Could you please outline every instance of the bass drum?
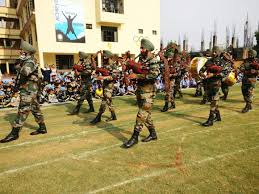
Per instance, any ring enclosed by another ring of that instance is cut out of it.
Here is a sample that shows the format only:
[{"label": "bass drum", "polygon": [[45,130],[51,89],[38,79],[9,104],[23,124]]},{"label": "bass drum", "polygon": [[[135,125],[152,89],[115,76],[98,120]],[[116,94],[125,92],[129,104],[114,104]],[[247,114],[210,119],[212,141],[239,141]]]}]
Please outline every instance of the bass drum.
[{"label": "bass drum", "polygon": [[227,74],[227,75],[223,80],[223,82],[227,84],[229,86],[233,86],[237,81],[236,77],[235,72],[231,72]]},{"label": "bass drum", "polygon": [[190,70],[192,77],[196,79],[197,80],[198,80],[202,79],[199,74],[199,72],[201,69],[206,63],[208,59],[205,57],[196,57],[192,59],[190,63]]}]

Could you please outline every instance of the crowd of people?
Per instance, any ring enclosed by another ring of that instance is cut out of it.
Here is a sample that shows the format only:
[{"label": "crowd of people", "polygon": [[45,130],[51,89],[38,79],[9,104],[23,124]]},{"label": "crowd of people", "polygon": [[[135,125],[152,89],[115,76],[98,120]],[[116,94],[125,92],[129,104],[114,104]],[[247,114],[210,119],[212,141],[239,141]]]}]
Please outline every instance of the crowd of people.
[{"label": "crowd of people", "polygon": [[[55,69],[48,68],[46,69],[42,69],[44,80],[42,83],[42,89],[39,95],[39,99],[40,104],[57,103],[65,102],[70,101],[77,101],[80,96],[80,77],[75,76],[74,71],[68,72],[62,72],[58,73]],[[4,79],[0,82],[0,108],[15,107],[19,106],[20,99],[19,95],[19,91],[15,91],[15,77],[12,77]],[[127,85],[125,84],[122,77],[114,84],[113,96],[135,95],[136,87],[136,83],[134,80],[130,80]],[[100,99],[103,93],[102,85],[102,81],[97,80],[93,77],[92,92],[92,96],[96,99]],[[181,81],[181,88],[196,88],[196,82],[194,78],[187,72]],[[164,91],[164,85],[163,80],[161,74],[155,83],[156,89],[158,93]]]}]

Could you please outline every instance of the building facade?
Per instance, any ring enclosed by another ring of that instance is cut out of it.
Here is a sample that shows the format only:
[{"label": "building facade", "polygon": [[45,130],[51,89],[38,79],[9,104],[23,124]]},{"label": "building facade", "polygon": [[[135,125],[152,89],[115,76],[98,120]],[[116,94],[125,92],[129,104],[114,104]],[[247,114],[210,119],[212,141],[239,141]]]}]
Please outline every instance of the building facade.
[{"label": "building facade", "polygon": [[143,38],[147,38],[153,42],[157,51],[160,49],[160,0],[66,0],[18,0],[16,12],[20,20],[19,24],[21,28],[20,35],[23,39],[27,40],[37,48],[36,57],[41,66],[54,64],[59,69],[70,69],[78,60],[78,51],[80,50],[90,54],[94,54],[99,50],[109,50],[114,53],[120,55],[129,50],[135,55],[139,54],[140,40]]},{"label": "building facade", "polygon": [[15,0],[0,0],[0,69],[3,74],[8,74],[13,73],[15,72],[14,65],[15,61],[18,57],[19,56],[20,34],[20,25],[18,17],[16,13],[17,1]]}]

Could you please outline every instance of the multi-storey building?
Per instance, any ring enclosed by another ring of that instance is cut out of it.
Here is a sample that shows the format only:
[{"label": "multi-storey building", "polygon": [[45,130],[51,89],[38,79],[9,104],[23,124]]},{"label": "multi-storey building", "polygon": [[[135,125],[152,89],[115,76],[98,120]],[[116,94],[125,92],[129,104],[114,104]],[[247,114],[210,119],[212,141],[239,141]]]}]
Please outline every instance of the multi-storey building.
[{"label": "multi-storey building", "polygon": [[13,73],[15,72],[14,67],[15,60],[17,59],[19,55],[20,35],[20,26],[18,17],[16,13],[17,1],[18,0],[0,0],[0,68],[2,73],[5,74]]},{"label": "multi-storey building", "polygon": [[81,50],[89,54],[93,54],[100,50],[108,49],[114,53],[120,55],[129,50],[135,55],[139,53],[140,40],[145,37],[152,41],[158,52],[160,45],[160,0],[66,0],[18,0],[16,12],[20,20],[21,31],[20,36],[34,45],[37,49],[36,57],[41,65],[50,65],[55,64],[58,69],[70,69],[74,63],[78,62],[78,51]]}]

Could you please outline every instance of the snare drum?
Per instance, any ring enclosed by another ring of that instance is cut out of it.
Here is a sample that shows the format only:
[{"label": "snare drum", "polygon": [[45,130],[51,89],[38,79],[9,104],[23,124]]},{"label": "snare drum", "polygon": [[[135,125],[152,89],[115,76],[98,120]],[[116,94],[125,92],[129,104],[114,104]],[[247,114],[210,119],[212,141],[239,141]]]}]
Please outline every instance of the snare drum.
[{"label": "snare drum", "polygon": [[231,72],[227,74],[227,75],[223,80],[223,82],[227,84],[229,86],[233,86],[237,81],[236,77],[235,72]]},{"label": "snare drum", "polygon": [[200,74],[199,76],[199,72],[201,69],[206,63],[208,59],[204,57],[196,57],[192,59],[190,65],[190,71],[192,75],[193,78],[197,79],[201,79]]}]

